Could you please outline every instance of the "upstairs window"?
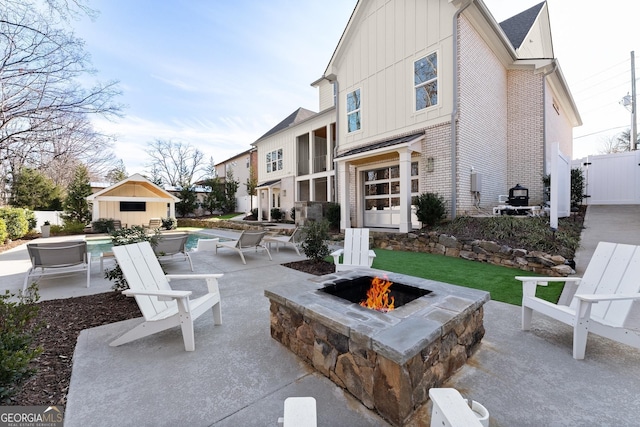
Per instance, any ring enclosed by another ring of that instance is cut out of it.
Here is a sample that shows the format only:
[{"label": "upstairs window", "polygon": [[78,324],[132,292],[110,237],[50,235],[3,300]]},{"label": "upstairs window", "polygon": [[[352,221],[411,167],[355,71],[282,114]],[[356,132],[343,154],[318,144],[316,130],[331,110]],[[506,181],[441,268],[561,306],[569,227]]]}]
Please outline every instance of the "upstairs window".
[{"label": "upstairs window", "polygon": [[437,105],[438,101],[438,85],[437,76],[438,72],[437,61],[437,53],[433,53],[420,59],[414,63],[414,81],[415,91],[416,111]]},{"label": "upstairs window", "polygon": [[283,149],[279,149],[274,151],[266,153],[266,159],[267,173],[278,171],[283,169]]},{"label": "upstairs window", "polygon": [[347,94],[347,113],[348,129],[348,133],[356,131],[361,129],[361,115],[360,110],[361,106],[360,89],[354,91]]}]

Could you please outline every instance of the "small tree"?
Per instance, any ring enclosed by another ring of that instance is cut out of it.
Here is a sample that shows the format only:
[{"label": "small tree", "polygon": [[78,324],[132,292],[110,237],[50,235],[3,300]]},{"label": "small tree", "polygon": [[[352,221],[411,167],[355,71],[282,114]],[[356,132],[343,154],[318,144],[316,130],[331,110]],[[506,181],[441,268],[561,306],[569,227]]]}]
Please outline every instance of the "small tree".
[{"label": "small tree", "polygon": [[236,196],[237,190],[239,186],[239,181],[234,179],[233,171],[230,169],[227,173],[224,185],[224,191],[225,195],[224,199],[223,212],[228,213],[235,212],[236,208]]},{"label": "small tree", "polygon": [[418,219],[423,225],[423,227],[431,227],[439,223],[446,215],[446,208],[444,199],[436,193],[423,193],[416,197],[414,204],[418,207],[416,213]]},{"label": "small tree", "polygon": [[204,196],[202,204],[203,209],[213,214],[214,211],[221,210],[223,195],[224,193],[222,184],[217,176],[212,178],[209,178],[204,181],[204,186],[209,188],[209,192]]},{"label": "small tree", "polygon": [[256,190],[258,185],[257,175],[252,165],[249,169],[249,177],[246,182],[245,185],[247,189],[247,192],[250,197],[250,207],[253,211],[253,198],[256,194]]},{"label": "small tree", "polygon": [[12,194],[10,204],[16,207],[27,208],[33,210],[59,210],[62,208],[61,195],[61,189],[55,185],[53,181],[38,171],[30,168],[24,167],[15,177],[11,189]]},{"label": "small tree", "polygon": [[91,221],[91,212],[86,197],[92,194],[88,171],[85,166],[80,166],[75,170],[74,178],[67,191],[67,196],[64,202],[64,208],[65,212],[62,216],[65,221],[87,224]]},{"label": "small tree", "polygon": [[197,195],[194,189],[189,186],[185,186],[180,190],[179,195],[180,201],[176,205],[176,210],[181,217],[184,217],[189,214],[194,212],[198,205],[197,199]]},{"label": "small tree", "polygon": [[583,172],[580,168],[571,168],[571,190],[570,188],[571,195],[571,206],[576,207],[580,205],[584,197],[584,187],[585,181],[584,177]]},{"label": "small tree", "polygon": [[329,237],[328,230],[329,228],[328,221],[323,220],[321,221],[312,221],[303,227],[303,234],[305,237],[301,243],[301,247],[306,256],[314,262],[318,263],[324,260],[325,257],[329,255],[330,252],[326,241]]}]

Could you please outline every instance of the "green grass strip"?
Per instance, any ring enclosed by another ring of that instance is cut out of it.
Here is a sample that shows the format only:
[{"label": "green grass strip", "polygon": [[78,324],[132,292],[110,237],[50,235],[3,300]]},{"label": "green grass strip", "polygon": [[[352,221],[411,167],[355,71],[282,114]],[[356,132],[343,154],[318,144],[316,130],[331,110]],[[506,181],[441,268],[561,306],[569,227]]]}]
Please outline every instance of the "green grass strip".
[{"label": "green grass strip", "polygon": [[[434,254],[376,249],[376,257],[373,264],[373,268],[419,277],[490,292],[492,301],[493,300],[520,306],[522,299],[522,287],[521,282],[514,279],[515,276],[538,276],[533,273],[512,268],[499,266],[491,264]],[[563,282],[554,282],[545,287],[538,287],[537,296],[553,303],[557,302],[563,288]]]}]

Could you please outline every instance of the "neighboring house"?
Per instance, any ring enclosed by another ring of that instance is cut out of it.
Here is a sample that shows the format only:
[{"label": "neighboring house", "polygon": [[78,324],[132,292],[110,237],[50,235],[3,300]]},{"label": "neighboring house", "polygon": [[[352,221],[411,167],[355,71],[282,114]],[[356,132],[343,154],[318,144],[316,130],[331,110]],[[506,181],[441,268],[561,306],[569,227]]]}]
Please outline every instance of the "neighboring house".
[{"label": "neighboring house", "polygon": [[238,188],[235,196],[236,200],[236,212],[250,213],[251,209],[257,207],[256,196],[250,196],[247,190],[246,184],[250,177],[252,169],[257,178],[257,154],[256,149],[252,148],[215,165],[216,173],[221,182],[225,182],[229,170],[233,173],[234,180],[238,182]]},{"label": "neighboring house", "polygon": [[335,108],[331,105],[323,111],[316,113],[301,107],[253,143],[257,148],[258,174],[259,186],[257,190],[259,215],[271,220],[271,211],[275,208],[284,212],[288,219],[295,202],[306,201],[335,201],[334,188],[334,171],[333,154],[336,143]]},{"label": "neighboring house", "polygon": [[126,179],[94,193],[86,198],[92,206],[92,215],[93,221],[101,218],[121,220],[122,226],[147,225],[151,218],[175,218],[175,204],[179,199],[145,178],[139,174],[134,174]]},{"label": "neighboring house", "polygon": [[[258,150],[260,180],[272,196],[286,180],[294,182],[295,200],[313,199],[313,190],[305,194],[303,181],[312,185],[316,176],[332,181],[335,171],[325,171],[321,175],[299,168],[300,158],[314,160],[313,147],[305,152],[317,129],[327,129],[327,144],[320,137],[318,146],[335,147],[336,182],[334,195],[327,189],[327,200],[335,200],[341,205],[341,227],[382,227],[406,232],[420,226],[412,212],[412,197],[425,192],[436,192],[445,198],[451,216],[488,212],[497,204],[498,197],[519,183],[529,189],[530,205],[543,202],[543,175],[549,172],[553,146],[557,143],[562,153],[570,158],[572,154],[572,128],[581,125],[580,117],[553,50],[547,2],[543,2],[499,24],[481,0],[388,0],[379,2],[359,1],[323,76],[312,84],[320,90],[320,113],[272,130],[254,143]],[[273,154],[284,164],[273,172]],[[330,149],[325,152],[329,159],[334,152]],[[269,207],[277,202],[269,199]]]}]

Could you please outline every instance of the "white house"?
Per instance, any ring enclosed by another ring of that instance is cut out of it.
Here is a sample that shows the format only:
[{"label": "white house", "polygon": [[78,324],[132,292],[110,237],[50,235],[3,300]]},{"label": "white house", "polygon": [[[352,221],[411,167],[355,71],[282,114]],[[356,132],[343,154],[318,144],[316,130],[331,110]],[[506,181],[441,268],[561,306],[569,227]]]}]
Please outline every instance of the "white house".
[{"label": "white house", "polygon": [[249,195],[246,184],[251,176],[253,170],[257,177],[256,162],[256,150],[253,148],[243,152],[215,165],[216,173],[217,176],[223,183],[226,179],[228,172],[232,172],[234,179],[239,183],[237,191],[235,196],[236,200],[236,211],[248,213],[253,208],[257,207],[256,196]]},{"label": "white house", "polygon": [[[497,23],[482,0],[379,0],[358,2],[335,51],[321,78],[312,84],[319,89],[320,112],[300,120],[285,121],[254,143],[258,150],[259,176],[263,190],[269,194],[269,207],[283,202],[283,193],[290,188],[294,191],[293,200],[316,200],[320,183],[327,181],[326,200],[337,200],[341,207],[341,228],[353,226],[389,228],[405,232],[419,225],[412,216],[412,197],[424,192],[436,192],[445,198],[451,216],[489,211],[497,202],[499,196],[518,183],[529,189],[530,204],[542,203],[543,196],[542,178],[550,168],[552,143],[557,143],[565,156],[572,156],[572,128],[581,125],[581,119],[553,50],[547,2],[543,2],[501,23]],[[304,168],[304,161],[312,162],[325,153],[327,170]],[[283,182],[295,182],[286,188]]]}]

